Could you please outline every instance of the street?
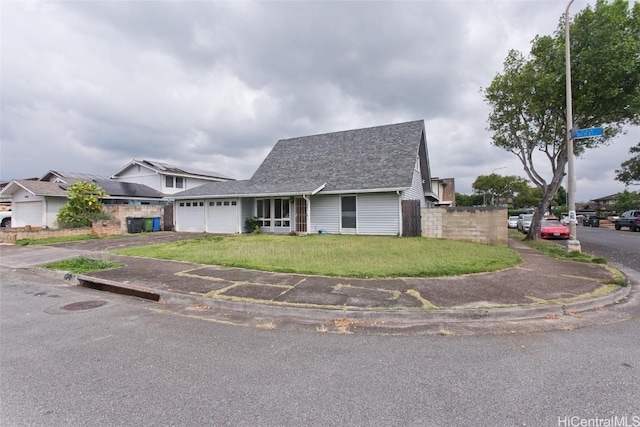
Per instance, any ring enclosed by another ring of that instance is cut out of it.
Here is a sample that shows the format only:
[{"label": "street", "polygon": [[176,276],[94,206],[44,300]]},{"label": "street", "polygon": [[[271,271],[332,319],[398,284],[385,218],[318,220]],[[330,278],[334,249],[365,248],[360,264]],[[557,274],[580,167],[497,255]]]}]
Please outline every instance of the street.
[{"label": "street", "polygon": [[179,316],[163,309],[162,304],[76,287],[24,271],[2,268],[1,293],[0,375],[2,379],[0,424],[4,426],[225,425],[377,425],[559,426],[564,421],[624,416],[628,425],[640,425],[640,318],[563,332],[469,336],[369,336],[246,328],[207,321],[197,316]]},{"label": "street", "polygon": [[636,232],[632,232],[627,229],[617,231],[612,228],[598,227],[593,228],[589,227],[580,226],[576,228],[576,236],[580,242],[582,251],[606,258],[611,264],[620,264],[626,267],[640,271],[640,233]]}]

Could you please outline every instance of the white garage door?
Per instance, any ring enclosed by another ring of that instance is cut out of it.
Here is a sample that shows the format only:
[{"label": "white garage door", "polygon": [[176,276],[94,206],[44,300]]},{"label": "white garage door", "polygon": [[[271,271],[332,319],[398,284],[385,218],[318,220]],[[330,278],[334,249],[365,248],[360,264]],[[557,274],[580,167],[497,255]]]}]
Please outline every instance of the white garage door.
[{"label": "white garage door", "polygon": [[212,233],[221,233],[225,234],[238,232],[238,208],[236,199],[225,199],[221,200],[210,200],[207,204],[207,232]]},{"label": "white garage door", "polygon": [[36,201],[34,202],[27,202],[13,203],[12,208],[13,209],[12,216],[12,227],[23,227],[27,225],[35,227],[41,227],[43,224],[43,201]]},{"label": "white garage door", "polygon": [[205,232],[205,212],[204,201],[193,200],[191,201],[176,201],[175,205],[176,229],[178,231],[182,231]]}]

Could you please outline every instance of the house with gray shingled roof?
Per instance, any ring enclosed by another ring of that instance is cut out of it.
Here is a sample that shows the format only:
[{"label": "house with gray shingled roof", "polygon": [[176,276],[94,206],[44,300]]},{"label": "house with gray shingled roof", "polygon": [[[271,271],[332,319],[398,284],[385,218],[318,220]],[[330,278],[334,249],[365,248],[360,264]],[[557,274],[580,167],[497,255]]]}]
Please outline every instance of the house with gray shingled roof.
[{"label": "house with gray shingled roof", "polygon": [[134,182],[146,185],[166,195],[170,195],[179,192],[194,188],[207,183],[214,182],[226,181],[234,179],[220,173],[211,171],[205,171],[189,167],[171,165],[161,162],[149,160],[138,160],[134,159],[115,173],[109,177],[110,179],[119,181]]},{"label": "house with gray shingled roof", "polygon": [[424,120],[280,140],[249,180],[214,182],[173,194],[176,231],[223,233],[243,233],[246,218],[256,217],[264,233],[318,233],[378,235],[403,235],[402,217],[403,201],[413,200],[422,207],[430,206],[439,201],[432,191]]}]

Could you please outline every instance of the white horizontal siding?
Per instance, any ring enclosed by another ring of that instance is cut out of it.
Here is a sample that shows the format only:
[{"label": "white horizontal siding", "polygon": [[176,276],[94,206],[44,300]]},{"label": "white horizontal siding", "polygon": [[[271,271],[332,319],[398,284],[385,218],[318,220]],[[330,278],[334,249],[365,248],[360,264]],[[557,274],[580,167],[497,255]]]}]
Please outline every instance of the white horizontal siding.
[{"label": "white horizontal siding", "polygon": [[419,200],[421,208],[426,206],[426,200],[424,194],[424,189],[422,181],[422,174],[421,174],[419,158],[416,158],[416,161],[412,178],[412,185],[408,190],[404,191],[402,199],[405,200]]},{"label": "white horizontal siding", "polygon": [[124,182],[133,182],[145,185],[158,191],[162,192],[163,183],[161,176],[150,170],[137,165],[134,165],[124,171],[116,178],[113,180]]},{"label": "white horizontal siding", "polygon": [[400,233],[400,217],[399,196],[395,193],[373,193],[369,194],[357,194],[357,234],[370,235],[396,235]]},{"label": "white horizontal siding", "polygon": [[310,233],[317,233],[320,231],[336,234],[340,233],[340,195],[320,195],[311,197],[310,201],[311,225]]}]

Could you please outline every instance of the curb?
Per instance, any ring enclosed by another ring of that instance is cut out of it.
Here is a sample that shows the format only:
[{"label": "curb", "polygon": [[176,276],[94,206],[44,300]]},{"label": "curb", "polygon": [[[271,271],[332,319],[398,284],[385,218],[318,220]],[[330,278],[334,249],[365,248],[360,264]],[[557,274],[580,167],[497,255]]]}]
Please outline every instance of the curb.
[{"label": "curb", "polygon": [[618,303],[629,295],[632,289],[632,284],[627,275],[627,285],[609,294],[593,298],[562,304],[541,304],[524,306],[497,308],[478,308],[438,309],[429,311],[407,310],[387,310],[307,308],[291,306],[276,306],[255,302],[217,300],[207,297],[159,290],[128,283],[123,283],[95,277],[33,267],[28,269],[37,274],[68,282],[73,285],[132,296],[170,304],[201,305],[216,309],[256,316],[273,316],[304,323],[326,321],[330,319],[346,319],[392,326],[407,325],[493,321],[511,321],[553,318],[598,309]]}]

